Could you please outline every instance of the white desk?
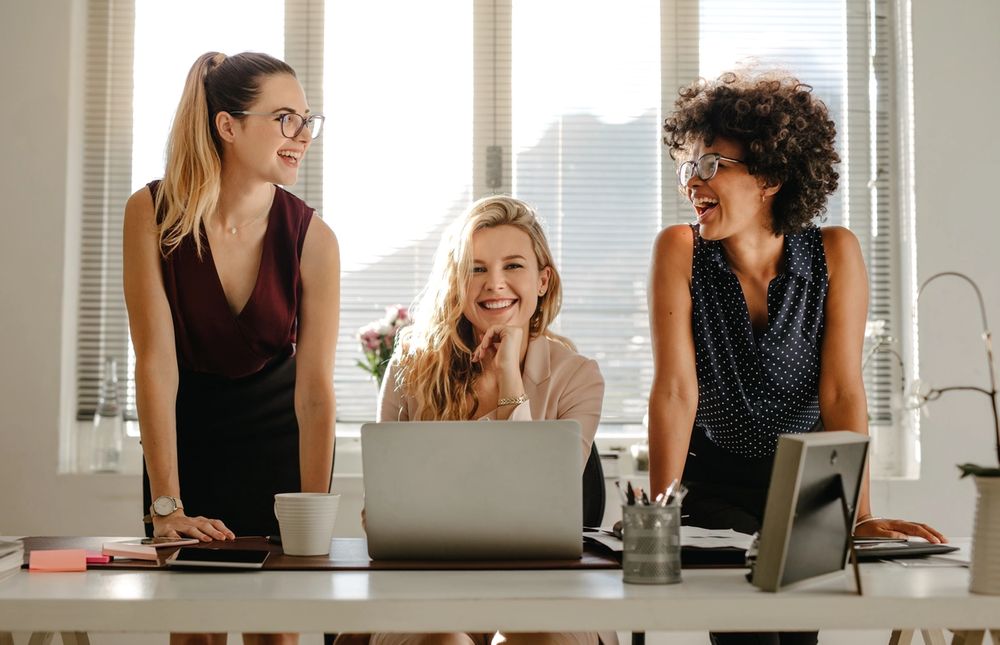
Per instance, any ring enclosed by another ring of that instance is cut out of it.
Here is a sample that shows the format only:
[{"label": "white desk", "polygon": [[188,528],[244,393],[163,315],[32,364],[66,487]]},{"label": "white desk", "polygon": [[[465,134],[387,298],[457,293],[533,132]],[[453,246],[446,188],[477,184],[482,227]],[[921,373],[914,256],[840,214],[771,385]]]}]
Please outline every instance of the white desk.
[{"label": "white desk", "polygon": [[855,595],[847,573],[776,594],[761,592],[745,581],[743,570],[684,570],[682,585],[646,586],[622,584],[620,571],[585,571],[403,572],[255,572],[230,574],[93,570],[86,573],[29,573],[24,570],[0,581],[0,632],[155,632],[182,631],[256,632],[485,631],[499,628],[514,631],[601,630],[642,631],[706,630],[913,629],[945,628],[984,629],[1000,627],[1000,597],[969,594],[967,568],[905,568],[896,564],[862,564],[865,597]]}]

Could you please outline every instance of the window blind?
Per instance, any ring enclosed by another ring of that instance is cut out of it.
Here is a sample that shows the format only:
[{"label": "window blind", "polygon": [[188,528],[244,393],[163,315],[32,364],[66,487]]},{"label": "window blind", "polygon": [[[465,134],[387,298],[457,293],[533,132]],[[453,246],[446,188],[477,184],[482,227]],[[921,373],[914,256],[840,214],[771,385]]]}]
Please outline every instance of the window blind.
[{"label": "window blind", "polygon": [[[661,226],[690,220],[690,208],[675,189],[674,166],[660,143],[662,118],[672,110],[678,88],[699,76],[713,77],[751,56],[761,67],[779,65],[814,86],[838,123],[842,187],[830,202],[827,223],[851,227],[861,241],[871,280],[871,315],[892,333],[898,327],[898,215],[891,195],[894,176],[892,22],[887,0],[764,0],[751,6],[738,0],[547,0],[444,0],[429,5],[402,1],[373,4],[357,0],[255,0],[282,7],[283,19],[264,21],[282,34],[284,56],[297,70],[313,109],[328,115],[324,136],[314,144],[296,191],[318,210],[339,236],[342,258],[342,310],[335,377],[341,421],[366,421],[375,418],[376,385],[355,363],[362,354],[355,333],[393,304],[409,304],[425,283],[442,230],[474,199],[490,193],[511,193],[536,205],[544,222],[566,286],[564,310],[555,328],[600,362],[607,383],[604,424],[635,424],[643,420],[651,375],[646,298],[647,268],[652,241]],[[131,129],[107,123],[107,113],[131,113],[132,0],[95,0],[91,3],[88,56],[84,244],[78,353],[80,417],[93,413],[102,357],[116,351],[123,365],[129,346],[120,283],[120,212],[129,191],[153,177],[120,178],[135,163]],[[898,379],[891,353],[874,356],[865,373],[873,424],[892,423],[891,396]],[[275,45],[211,44],[211,33],[204,49],[273,49]]]},{"label": "window blind", "polygon": [[[284,60],[294,69],[308,101],[311,113],[324,114],[323,69],[324,0],[284,0]],[[322,216],[323,212],[323,198],[324,136],[319,137],[311,142],[307,158],[300,171],[297,184],[287,188],[306,202]]]},{"label": "window blind", "polygon": [[87,5],[87,38],[85,72],[86,77],[84,110],[81,245],[76,355],[77,367],[77,416],[81,419],[93,417],[107,356],[116,359],[120,387],[119,400],[126,400],[126,415],[134,419],[134,391],[128,366],[130,345],[121,279],[121,242],[123,207],[130,193],[132,146],[132,55],[134,27],[133,0],[91,0]]},{"label": "window blind", "polygon": [[602,421],[606,424],[642,423],[652,374],[646,302],[646,283],[651,244],[660,227],[662,190],[660,179],[661,147],[660,24],[658,3],[611,0],[562,0],[542,3],[514,0],[511,27],[512,81],[510,87],[512,134],[512,193],[535,205],[544,221],[564,287],[564,305],[554,329],[574,341],[580,352],[599,361],[606,384]]},{"label": "window blind", "polygon": [[470,203],[473,172],[473,62],[472,5],[464,0],[441,0],[433,3],[393,2],[370,3],[363,0],[328,0],[326,4],[324,69],[325,111],[324,217],[337,234],[341,252],[341,319],[335,370],[338,416],[339,421],[375,421],[377,389],[373,379],[355,364],[363,356],[356,336],[359,328],[383,316],[386,307],[397,304],[408,305],[426,282],[442,230]]}]

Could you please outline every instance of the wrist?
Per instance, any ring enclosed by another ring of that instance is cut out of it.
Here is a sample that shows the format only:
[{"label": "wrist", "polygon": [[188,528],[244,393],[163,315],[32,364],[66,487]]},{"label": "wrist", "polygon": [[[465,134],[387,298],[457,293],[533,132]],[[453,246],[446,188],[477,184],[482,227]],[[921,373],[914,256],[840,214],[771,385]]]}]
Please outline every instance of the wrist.
[{"label": "wrist", "polygon": [[160,495],[154,499],[150,507],[148,516],[143,518],[144,522],[150,523],[156,518],[163,518],[182,511],[184,507],[179,497],[164,495]]},{"label": "wrist", "polygon": [[871,513],[860,516],[853,526],[855,531],[861,526],[868,523],[879,521],[883,520],[884,518],[873,516]]},{"label": "wrist", "polygon": [[516,407],[528,401],[527,395],[523,393],[519,395],[511,397],[499,397],[497,404],[498,408],[510,406],[512,407]]}]

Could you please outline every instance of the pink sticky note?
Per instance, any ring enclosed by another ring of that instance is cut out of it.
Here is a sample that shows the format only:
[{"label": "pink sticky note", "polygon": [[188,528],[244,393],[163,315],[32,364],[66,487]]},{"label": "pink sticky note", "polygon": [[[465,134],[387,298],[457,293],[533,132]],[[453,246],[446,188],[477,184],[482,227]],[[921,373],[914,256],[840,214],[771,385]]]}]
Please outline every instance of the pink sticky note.
[{"label": "pink sticky note", "polygon": [[100,553],[88,550],[86,553],[86,564],[109,564],[112,560],[112,556],[104,555]]},{"label": "pink sticky note", "polygon": [[29,557],[29,570],[44,572],[69,572],[86,571],[86,551],[82,549],[66,549],[64,550],[31,550]]}]

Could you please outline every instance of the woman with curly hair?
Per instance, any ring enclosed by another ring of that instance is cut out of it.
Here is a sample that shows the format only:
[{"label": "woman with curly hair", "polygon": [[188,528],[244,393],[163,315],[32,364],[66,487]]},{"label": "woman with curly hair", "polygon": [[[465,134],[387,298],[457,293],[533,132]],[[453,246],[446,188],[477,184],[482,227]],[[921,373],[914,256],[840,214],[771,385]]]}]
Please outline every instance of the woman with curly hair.
[{"label": "woman with curly hair", "polygon": [[[546,237],[531,206],[512,197],[494,196],[476,201],[451,227],[440,244],[431,276],[414,309],[414,324],[402,331],[400,350],[391,363],[383,381],[379,404],[379,420],[517,420],[574,419],[581,425],[582,465],[587,462],[602,410],[604,383],[597,362],[577,353],[572,343],[548,329],[561,309],[562,285]],[[420,643],[490,643],[491,634],[375,634],[371,643],[416,645]],[[600,636],[595,633],[529,634],[505,634],[508,643],[597,645]],[[618,642],[612,633],[602,637],[605,644]]]},{"label": "woman with curly hair", "polygon": [[[677,477],[690,489],[684,503],[688,524],[753,533],[760,528],[777,439],[780,434],[847,429],[867,435],[867,408],[861,365],[868,296],[866,271],[857,239],[847,228],[815,225],[838,181],[835,127],[823,102],[812,94],[812,88],[787,75],[727,72],[715,80],[700,80],[681,90],[675,112],[664,122],[664,141],[678,165],[679,187],[694,209],[696,223],[666,227],[658,236],[653,249],[649,289],[654,375],[649,401],[649,431],[652,491],[662,490]],[[860,496],[856,536],[918,536],[937,543],[945,538],[928,525],[872,516],[867,475]],[[771,642],[817,642],[814,634],[772,636]],[[713,642],[741,642],[732,635],[713,635]]]}]

